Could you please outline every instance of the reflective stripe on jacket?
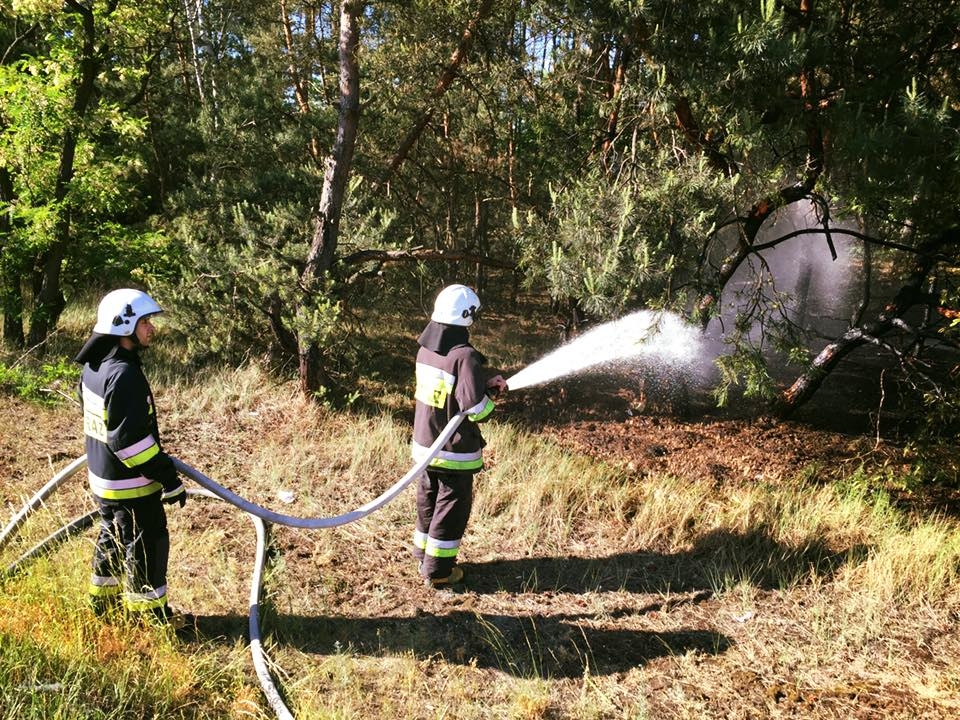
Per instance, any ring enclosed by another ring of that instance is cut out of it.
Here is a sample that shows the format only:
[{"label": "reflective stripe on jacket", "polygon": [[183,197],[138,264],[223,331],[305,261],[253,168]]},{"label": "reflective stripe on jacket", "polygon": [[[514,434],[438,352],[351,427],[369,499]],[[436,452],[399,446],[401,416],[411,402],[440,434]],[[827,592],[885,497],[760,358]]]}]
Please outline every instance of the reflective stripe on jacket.
[{"label": "reflective stripe on jacket", "polygon": [[486,394],[486,374],[483,368],[483,357],[469,343],[452,348],[445,356],[422,346],[417,354],[414,427],[412,454],[415,460],[421,460],[448,422],[463,410],[468,413],[455,434],[430,463],[431,468],[475,473],[483,468],[482,449],[485,444],[477,424],[488,418],[494,409],[494,403]]},{"label": "reflective stripe on jacket", "polygon": [[85,442],[88,466],[88,477],[91,490],[98,497],[109,500],[121,500],[141,497],[165,490],[175,490],[180,484],[171,459],[162,451],[152,392],[142,371],[137,353],[118,346],[102,362],[85,364],[82,372],[80,392],[83,404]]}]

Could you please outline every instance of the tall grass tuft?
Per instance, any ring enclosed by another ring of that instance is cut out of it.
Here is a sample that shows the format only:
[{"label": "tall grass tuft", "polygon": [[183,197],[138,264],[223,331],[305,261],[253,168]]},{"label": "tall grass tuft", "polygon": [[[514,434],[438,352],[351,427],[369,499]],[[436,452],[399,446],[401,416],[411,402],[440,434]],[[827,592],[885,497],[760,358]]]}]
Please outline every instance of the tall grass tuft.
[{"label": "tall grass tuft", "polygon": [[492,424],[487,434],[490,439],[489,467],[478,480],[474,524],[520,548],[535,548],[539,554],[566,551],[589,538],[617,548],[688,555],[702,565],[716,591],[723,592],[747,583],[762,587],[788,588],[814,578],[829,579],[847,565],[849,578],[859,578],[863,589],[883,600],[939,601],[958,588],[960,541],[955,522],[911,521],[893,506],[887,493],[875,489],[863,478],[830,486],[799,481],[775,486],[760,484],[717,487],[711,483],[670,476],[632,477],[619,468],[576,456],[512,426]]},{"label": "tall grass tuft", "polygon": [[168,631],[120,619],[111,625],[96,618],[85,605],[87,547],[81,545],[69,547],[35,563],[29,572],[7,580],[0,594],[0,684],[4,689],[1,717],[34,719],[95,717],[107,720],[134,717],[207,718],[224,717],[224,709],[232,703],[237,691],[244,683],[242,666],[215,660],[201,649],[186,659],[177,640]]},{"label": "tall grass tuft", "polygon": [[615,477],[612,468],[580,456],[571,455],[532,435],[508,425],[490,423],[485,432],[488,438],[487,469],[478,479],[475,505],[476,523],[488,527],[510,528],[513,542],[549,550],[566,546],[585,530],[585,522],[617,509],[622,501],[623,481]]},{"label": "tall grass tuft", "polygon": [[919,521],[914,525],[882,535],[864,561],[849,570],[847,581],[882,605],[925,605],[945,602],[960,609],[960,531],[955,524],[935,518]]}]

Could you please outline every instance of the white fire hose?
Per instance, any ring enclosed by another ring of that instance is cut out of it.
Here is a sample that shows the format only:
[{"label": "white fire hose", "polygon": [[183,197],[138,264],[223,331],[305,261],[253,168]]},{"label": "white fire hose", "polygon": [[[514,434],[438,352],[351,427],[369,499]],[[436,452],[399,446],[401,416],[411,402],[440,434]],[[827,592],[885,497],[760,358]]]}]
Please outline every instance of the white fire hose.
[{"label": "white fire hose", "polygon": [[[262,647],[260,636],[259,604],[265,560],[269,523],[301,528],[331,528],[353,522],[367,516],[390,502],[410,483],[424,473],[430,462],[454,434],[467,414],[462,412],[450,420],[423,458],[397,482],[375,499],[350,512],[328,518],[306,518],[281,514],[248,501],[220,485],[196,469],[173,457],[177,471],[201,485],[202,489],[190,490],[188,494],[224,500],[247,513],[256,526],[257,546],[249,599],[249,630],[252,661],[266,699],[280,720],[293,720],[293,715],[286,706],[270,675],[267,659]],[[86,456],[81,456],[58,473],[39,490],[10,521],[0,534],[0,549],[7,544],[15,530],[63,483],[86,465]],[[92,525],[98,514],[96,510],[79,517],[62,527],[22,555],[6,569],[5,576],[14,575],[23,564]]]}]

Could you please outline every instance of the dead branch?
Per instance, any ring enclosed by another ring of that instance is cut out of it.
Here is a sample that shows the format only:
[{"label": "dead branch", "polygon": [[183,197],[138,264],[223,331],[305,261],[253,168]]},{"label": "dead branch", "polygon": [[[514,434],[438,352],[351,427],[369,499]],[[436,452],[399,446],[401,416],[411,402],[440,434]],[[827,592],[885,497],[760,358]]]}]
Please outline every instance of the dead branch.
[{"label": "dead branch", "polygon": [[943,256],[944,247],[960,245],[960,227],[952,228],[911,250],[917,253],[915,264],[909,278],[893,299],[872,322],[850,328],[837,339],[826,346],[789,388],[782,392],[775,402],[775,408],[779,415],[787,416],[812,397],[824,380],[842,359],[861,346],[868,343],[880,344],[880,340],[893,331],[902,331],[906,324],[903,317],[908,310],[919,303],[930,302],[931,296],[921,289],[933,267]]}]

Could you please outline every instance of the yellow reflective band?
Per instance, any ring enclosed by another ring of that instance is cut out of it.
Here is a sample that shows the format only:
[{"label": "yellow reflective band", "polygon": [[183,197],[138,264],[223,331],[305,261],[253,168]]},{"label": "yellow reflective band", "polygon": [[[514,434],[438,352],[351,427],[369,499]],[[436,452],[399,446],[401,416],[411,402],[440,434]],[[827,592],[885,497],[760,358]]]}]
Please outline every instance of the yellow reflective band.
[{"label": "yellow reflective band", "polygon": [[425,554],[432,557],[443,558],[457,557],[460,543],[460,540],[450,541],[442,541],[429,539],[425,550]]},{"label": "yellow reflective band", "polygon": [[483,420],[491,414],[495,407],[493,401],[486,397],[486,401],[478,412],[467,416],[472,422],[479,422]]},{"label": "yellow reflective band", "polygon": [[124,594],[123,603],[128,610],[137,612],[162,607],[166,604],[167,586],[165,585],[147,592],[137,593],[128,592]]},{"label": "yellow reflective band", "polygon": [[458,553],[458,548],[451,549],[435,548],[428,547],[425,551],[426,555],[439,558],[448,558],[457,557]]},{"label": "yellow reflective band", "polygon": [[462,461],[450,460],[436,457],[430,462],[429,467],[434,468],[454,470],[480,470],[483,466],[482,458],[474,460]]},{"label": "yellow reflective band", "polygon": [[122,492],[130,490],[139,490],[145,487],[149,487],[153,490],[160,489],[160,484],[142,475],[126,478],[119,478],[109,479],[100,477],[88,470],[88,480],[92,491],[97,495],[102,497],[106,497],[105,493],[118,492]]},{"label": "yellow reflective band", "polygon": [[102,490],[97,493],[99,497],[110,500],[117,500],[130,499],[144,497],[158,491],[163,487],[158,483],[153,483],[147,486],[125,490],[116,491]]},{"label": "yellow reflective band", "polygon": [[108,597],[117,596],[121,593],[121,588],[119,584],[107,585],[98,585],[91,583],[88,587],[88,595],[96,597]]},{"label": "yellow reflective band", "polygon": [[130,468],[136,467],[148,461],[159,453],[159,447],[157,444],[153,444],[152,446],[141,452],[129,458],[121,460],[124,465]]},{"label": "yellow reflective band", "polygon": [[416,366],[416,382],[415,399],[427,405],[436,408],[444,408],[448,397],[454,390],[456,379],[454,375],[419,362]]},{"label": "yellow reflective band", "polygon": [[166,605],[166,596],[154,599],[144,599],[140,598],[132,599],[124,596],[124,606],[131,612],[142,612],[162,607]]},{"label": "yellow reflective band", "polygon": [[[429,462],[429,467],[440,469],[475,471],[483,468],[482,450],[460,453],[442,450]],[[418,461],[425,457],[429,449],[414,441],[411,447],[411,453],[413,458]]]}]

